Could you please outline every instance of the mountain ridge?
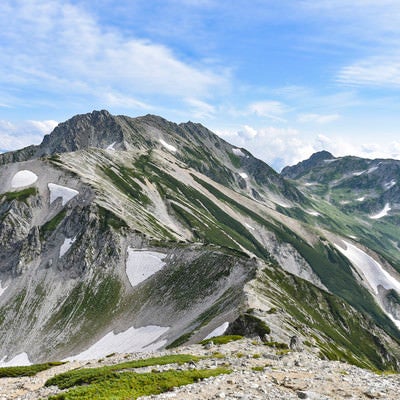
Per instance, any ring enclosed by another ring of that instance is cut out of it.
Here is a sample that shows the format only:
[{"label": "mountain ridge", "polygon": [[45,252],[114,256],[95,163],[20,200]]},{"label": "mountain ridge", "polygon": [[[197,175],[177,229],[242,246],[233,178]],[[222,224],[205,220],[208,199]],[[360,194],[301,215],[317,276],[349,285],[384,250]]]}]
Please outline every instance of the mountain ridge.
[{"label": "mountain ridge", "polygon": [[[159,347],[198,342],[218,326],[228,323],[251,335],[262,326],[263,340],[284,341],[295,334],[312,343],[312,349],[325,357],[342,359],[373,368],[399,368],[400,333],[392,319],[397,315],[396,291],[379,295],[359,278],[359,273],[347,250],[351,249],[347,231],[334,227],[337,209],[332,204],[318,226],[315,211],[325,203],[315,200],[304,188],[287,181],[244,149],[239,149],[222,140],[202,125],[189,122],[177,125],[155,116],[133,118],[96,112],[73,117],[55,129],[57,136],[47,136],[38,154],[31,150],[1,157],[0,226],[0,307],[0,358],[9,361],[24,352],[30,362],[77,356],[109,337],[139,333],[152,329],[155,336],[146,345]],[[366,244],[357,250],[388,260],[385,267],[396,280],[391,260]],[[47,150],[74,150],[33,157]],[[354,345],[355,338],[363,338],[363,345]],[[28,160],[4,163],[19,157]],[[268,330],[272,331],[271,338],[264,337]],[[356,224],[348,215],[347,224]]]}]

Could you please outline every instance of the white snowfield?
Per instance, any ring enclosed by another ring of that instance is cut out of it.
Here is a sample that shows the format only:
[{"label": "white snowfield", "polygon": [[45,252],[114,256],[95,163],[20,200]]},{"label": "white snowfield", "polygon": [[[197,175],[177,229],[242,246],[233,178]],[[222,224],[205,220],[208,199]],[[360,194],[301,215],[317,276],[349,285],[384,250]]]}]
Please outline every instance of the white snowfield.
[{"label": "white snowfield", "polygon": [[[386,271],[381,265],[370,256],[360,249],[344,240],[341,241],[346,245],[346,250],[337,245],[335,245],[338,250],[347,257],[360,274],[364,276],[376,295],[378,295],[378,285],[388,290],[393,289],[400,294],[400,282]],[[393,319],[393,316],[385,311],[394,322],[400,329],[400,320]]]},{"label": "white snowfield", "polygon": [[134,287],[152,275],[160,270],[165,266],[165,262],[163,260],[167,254],[162,253],[143,250],[136,250],[132,248],[128,247],[128,256],[126,264],[126,273],[131,284],[133,288]]},{"label": "white snowfield", "polygon": [[359,176],[365,173],[368,174],[373,172],[377,170],[379,166],[378,164],[378,166],[374,166],[370,168],[367,170],[360,171],[354,172],[353,173],[354,176]]},{"label": "white snowfield", "polygon": [[341,157],[337,157],[339,158],[330,159],[322,160],[326,163],[331,163],[337,161],[341,159]]},{"label": "white snowfield", "polygon": [[365,172],[370,173],[371,173],[377,170],[379,166],[381,163],[380,163],[376,166],[374,166],[370,168]]},{"label": "white snowfield", "polygon": [[4,293],[7,288],[8,287],[2,287],[2,284],[0,279],[0,296]]},{"label": "white snowfield", "polygon": [[175,153],[177,150],[177,148],[172,145],[169,144],[162,139],[159,139],[159,141],[163,146],[165,148],[169,151],[173,153]]},{"label": "white snowfield", "polygon": [[37,181],[38,177],[36,174],[31,171],[27,170],[21,170],[14,175],[11,181],[11,184],[12,188],[18,188],[32,185],[33,184]]},{"label": "white snowfield", "polygon": [[50,204],[52,204],[57,198],[61,197],[62,199],[62,205],[64,206],[66,203],[79,194],[79,191],[63,186],[52,183],[48,183],[48,187],[50,192]]},{"label": "white snowfield", "polygon": [[248,177],[248,175],[246,173],[242,172],[238,174],[244,179],[247,179]]},{"label": "white snowfield", "polygon": [[215,329],[209,334],[204,338],[204,340],[209,339],[213,337],[220,336],[224,334],[229,325],[229,322],[224,322],[223,324]]},{"label": "white snowfield", "polygon": [[396,185],[397,181],[396,183],[396,180],[391,180],[391,181],[384,184],[384,186],[385,190],[389,190],[391,188]]},{"label": "white snowfield", "polygon": [[24,352],[19,354],[13,358],[9,361],[5,361],[7,357],[8,356],[4,357],[0,360],[0,367],[20,366],[25,366],[32,365],[32,364],[29,360],[27,353]]},{"label": "white snowfield", "polygon": [[306,210],[304,211],[310,215],[315,216],[320,216],[320,213],[316,212],[318,211],[310,210]]},{"label": "white snowfield", "polygon": [[241,149],[237,148],[233,148],[232,150],[233,154],[234,154],[241,157],[245,157],[245,155],[242,151]]},{"label": "white snowfield", "polygon": [[371,219],[379,219],[387,215],[388,215],[388,213],[391,209],[391,208],[389,204],[390,203],[386,203],[384,207],[381,211],[374,215],[368,217]]},{"label": "white snowfield", "polygon": [[113,151],[115,151],[114,145],[115,147],[116,142],[113,142],[113,143],[108,146],[107,146],[106,150]]},{"label": "white snowfield", "polygon": [[123,332],[116,334],[112,331],[107,334],[97,342],[91,346],[85,351],[79,354],[67,358],[63,361],[84,360],[88,360],[101,358],[113,353],[127,353],[155,351],[166,344],[167,340],[156,341],[159,337],[168,331],[170,327],[163,327],[152,325],[147,326],[136,329],[132,327]]},{"label": "white snowfield", "polygon": [[66,254],[69,249],[70,249],[76,238],[76,237],[72,238],[65,238],[63,243],[60,248],[60,252],[59,256],[60,258],[65,254]]}]

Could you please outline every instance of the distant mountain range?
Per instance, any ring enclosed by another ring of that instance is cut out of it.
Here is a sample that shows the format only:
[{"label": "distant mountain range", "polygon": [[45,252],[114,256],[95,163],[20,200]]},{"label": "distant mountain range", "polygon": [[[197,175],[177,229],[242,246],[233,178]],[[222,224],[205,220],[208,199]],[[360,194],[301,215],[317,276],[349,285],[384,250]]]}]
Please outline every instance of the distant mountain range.
[{"label": "distant mountain range", "polygon": [[112,115],[106,111],[96,111],[78,116],[58,125],[39,145],[0,155],[0,363],[28,363],[54,359],[102,357],[117,351],[144,351],[200,341],[212,332],[256,335],[270,343],[288,342],[293,335],[299,337],[309,350],[329,359],[340,359],[365,367],[383,369],[400,369],[400,343],[399,160],[369,160],[353,157],[336,158],[328,152],[316,153],[309,159],[278,173],[244,149],[227,143],[202,125],[191,122],[176,124],[154,115],[135,118]]}]

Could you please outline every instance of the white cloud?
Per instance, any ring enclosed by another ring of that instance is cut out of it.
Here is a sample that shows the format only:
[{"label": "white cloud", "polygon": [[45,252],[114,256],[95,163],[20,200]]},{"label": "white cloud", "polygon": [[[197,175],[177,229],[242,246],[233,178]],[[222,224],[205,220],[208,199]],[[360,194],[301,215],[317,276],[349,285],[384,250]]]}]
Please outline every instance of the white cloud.
[{"label": "white cloud", "polygon": [[152,106],[136,99],[130,96],[117,93],[108,92],[110,93],[104,93],[102,98],[105,103],[111,105],[109,106],[114,106],[124,108],[131,108],[136,109],[151,110]]},{"label": "white cloud", "polygon": [[247,149],[255,156],[263,160],[279,171],[285,166],[295,164],[310,157],[314,153],[322,150],[326,150],[337,156],[353,155],[368,158],[389,158],[400,159],[400,141],[393,141],[389,143],[365,143],[361,145],[359,141],[336,135],[329,136],[321,133],[310,135],[292,128],[278,128],[271,126],[257,129],[250,126],[245,126],[236,130],[232,129],[228,130],[216,130],[219,135],[229,140],[232,144]]},{"label": "white cloud", "polygon": [[32,125],[32,127],[37,129],[40,133],[46,134],[50,133],[58,124],[58,122],[54,120],[46,120],[42,121],[30,120],[26,122],[28,125]]},{"label": "white cloud", "polygon": [[327,115],[310,113],[311,114],[302,114],[298,115],[298,119],[297,117],[298,122],[305,123],[311,123],[324,124],[332,122],[337,120],[341,117],[340,116],[339,114],[325,114]]},{"label": "white cloud", "polygon": [[[229,73],[225,70],[214,70],[208,65],[192,64],[187,61],[183,61],[166,46],[131,36],[119,31],[101,26],[91,14],[73,3],[48,0],[4,0],[0,5],[0,23],[2,27],[0,42],[0,50],[2,54],[0,61],[0,83],[14,87],[22,87],[59,94],[61,89],[64,95],[89,95],[111,105],[120,104],[119,99],[130,98],[138,101],[129,100],[130,107],[143,108],[143,103],[139,97],[151,94],[181,98],[192,97],[203,98],[213,94],[215,89],[223,90],[227,85]],[[103,93],[109,93],[108,99]]]},{"label": "white cloud", "polygon": [[248,107],[248,112],[262,117],[266,117],[271,119],[282,120],[281,116],[287,112],[287,107],[282,103],[278,101],[261,101],[252,103]]},{"label": "white cloud", "polygon": [[345,84],[352,85],[375,86],[388,86],[386,87],[400,86],[400,55],[394,55],[388,56],[378,56],[369,58],[344,67],[339,72],[337,78],[338,82]]},{"label": "white cloud", "polygon": [[248,125],[244,125],[242,129],[237,132],[238,135],[242,138],[247,139],[251,139],[255,138],[258,134],[257,130]]},{"label": "white cloud", "polygon": [[204,101],[194,98],[188,98],[184,100],[190,107],[189,113],[191,113],[193,117],[198,119],[211,118],[213,117],[216,111],[215,107],[212,105]]},{"label": "white cloud", "polygon": [[40,144],[44,135],[50,133],[58,123],[52,120],[37,121],[35,120],[31,120],[19,123],[13,123],[9,121],[0,121],[0,149],[3,151],[10,151],[19,149],[34,144]]}]

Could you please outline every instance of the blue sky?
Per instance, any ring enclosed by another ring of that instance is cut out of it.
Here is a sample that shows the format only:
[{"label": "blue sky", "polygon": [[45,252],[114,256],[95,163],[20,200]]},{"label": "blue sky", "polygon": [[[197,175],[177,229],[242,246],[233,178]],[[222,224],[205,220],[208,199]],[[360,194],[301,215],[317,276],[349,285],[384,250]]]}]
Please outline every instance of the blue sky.
[{"label": "blue sky", "polygon": [[277,169],[310,156],[315,151],[326,149],[337,155],[353,154],[371,158],[384,157],[400,158],[399,114],[400,104],[400,2],[392,0],[319,0],[280,0],[230,0],[99,0],[95,2],[87,0],[3,0],[0,4],[0,148],[4,151],[39,142],[58,122],[95,109],[108,109],[111,113],[135,116],[154,113],[176,122],[192,120],[202,123],[232,143],[245,147]]}]

